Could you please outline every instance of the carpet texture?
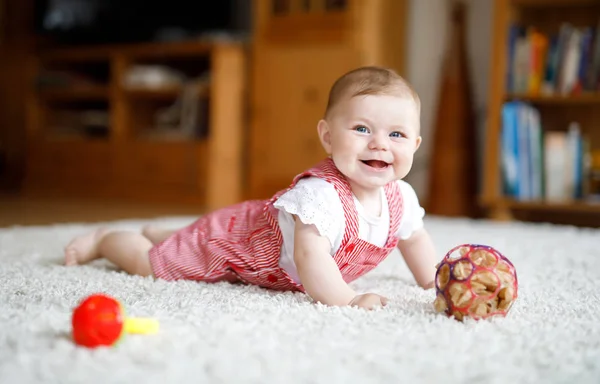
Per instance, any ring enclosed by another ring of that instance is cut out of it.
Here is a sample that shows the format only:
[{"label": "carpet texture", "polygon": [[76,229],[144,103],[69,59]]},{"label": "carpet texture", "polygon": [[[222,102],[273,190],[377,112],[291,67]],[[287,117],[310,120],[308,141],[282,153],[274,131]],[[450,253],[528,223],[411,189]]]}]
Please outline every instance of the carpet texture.
[{"label": "carpet texture", "polygon": [[[0,383],[163,383],[167,382],[228,383],[502,383],[600,383],[600,247],[600,230],[516,223],[506,224],[428,217],[426,224],[438,248],[440,259],[452,247],[465,242],[494,245],[514,263],[520,280],[519,296],[508,317],[462,323],[433,312],[434,291],[418,289],[399,254],[394,253],[375,270],[352,285],[359,291],[376,291],[392,299],[385,309],[371,312],[352,308],[330,308],[313,304],[303,294],[275,293],[254,287],[221,283],[167,282],[125,275],[103,260],[81,267],[61,267],[63,246],[73,236],[94,226],[89,224],[58,225],[42,227],[17,227],[0,230]],[[89,350],[75,346],[70,339],[70,317],[73,309],[84,296],[101,291],[121,299],[130,316],[149,316],[160,320],[161,331],[154,336],[131,335],[116,347]],[[153,220],[168,226],[186,225],[194,219],[188,216]],[[110,222],[117,229],[137,229],[147,221]]]}]

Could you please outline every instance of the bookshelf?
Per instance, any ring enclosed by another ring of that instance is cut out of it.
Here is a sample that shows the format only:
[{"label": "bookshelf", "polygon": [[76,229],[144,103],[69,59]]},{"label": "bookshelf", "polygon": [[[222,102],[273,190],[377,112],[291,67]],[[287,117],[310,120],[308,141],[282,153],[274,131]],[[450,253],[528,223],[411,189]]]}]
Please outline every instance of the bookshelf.
[{"label": "bookshelf", "polygon": [[244,42],[232,41],[199,41],[40,48],[31,58],[28,76],[26,158],[24,193],[30,196],[52,196],[183,203],[214,209],[238,202],[243,198],[243,150],[246,79],[246,48]]},{"label": "bookshelf", "polygon": [[583,214],[600,216],[600,0],[494,0],[494,22],[488,106],[488,119],[486,125],[483,182],[480,201],[490,217],[504,220],[514,218],[515,212],[539,213],[561,215]]}]

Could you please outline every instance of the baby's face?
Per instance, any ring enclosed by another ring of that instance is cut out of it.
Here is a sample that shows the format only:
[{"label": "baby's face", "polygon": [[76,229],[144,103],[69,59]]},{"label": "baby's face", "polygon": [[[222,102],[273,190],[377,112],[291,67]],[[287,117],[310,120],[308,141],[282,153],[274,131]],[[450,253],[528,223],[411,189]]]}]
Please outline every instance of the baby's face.
[{"label": "baby's face", "polygon": [[420,145],[421,139],[419,135],[419,112],[414,101],[410,98],[387,95],[369,95],[353,97],[342,101],[337,105],[328,119],[319,123],[319,132],[325,149],[341,172],[347,177],[356,193],[356,187],[367,193],[378,189],[391,181],[404,178],[412,168],[414,154]]}]

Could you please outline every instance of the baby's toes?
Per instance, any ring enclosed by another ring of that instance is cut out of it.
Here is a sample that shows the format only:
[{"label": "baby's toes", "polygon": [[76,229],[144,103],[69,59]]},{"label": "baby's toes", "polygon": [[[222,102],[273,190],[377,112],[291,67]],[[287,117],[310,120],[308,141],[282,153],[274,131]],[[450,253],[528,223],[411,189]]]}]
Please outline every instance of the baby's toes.
[{"label": "baby's toes", "polygon": [[66,247],[65,250],[65,265],[68,266],[76,265],[78,264],[77,259],[77,251],[72,247]]}]

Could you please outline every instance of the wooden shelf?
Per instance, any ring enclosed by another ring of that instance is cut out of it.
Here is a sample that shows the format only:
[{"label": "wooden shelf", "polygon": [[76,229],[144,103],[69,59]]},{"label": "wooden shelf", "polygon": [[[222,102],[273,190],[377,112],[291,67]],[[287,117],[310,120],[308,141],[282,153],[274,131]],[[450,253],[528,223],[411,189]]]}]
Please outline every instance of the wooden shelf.
[{"label": "wooden shelf", "polygon": [[133,99],[175,99],[180,95],[182,91],[181,87],[170,87],[166,88],[157,89],[145,88],[130,88],[124,89],[124,93],[129,97]]},{"label": "wooden shelf", "polygon": [[40,59],[45,62],[84,62],[107,61],[116,56],[122,56],[136,58],[182,57],[188,56],[209,55],[216,46],[222,47],[228,45],[235,46],[240,44],[233,41],[230,44],[226,42],[217,42],[189,41],[166,43],[154,43],[126,44],[97,46],[75,47],[68,47],[55,49],[41,50],[39,54]]},{"label": "wooden shelf", "polygon": [[[161,43],[149,43],[137,44],[123,47],[128,51],[128,55],[132,57],[141,58],[176,57],[195,56],[204,54],[205,55],[209,55],[216,44],[210,42],[196,41],[184,41],[181,42],[165,44]],[[219,42],[218,45],[227,46],[228,42]],[[236,45],[234,42],[230,45]]]},{"label": "wooden shelf", "polygon": [[519,100],[530,102],[536,104],[600,104],[600,93],[584,93],[576,95],[537,95],[513,93],[509,93],[504,98],[506,101]]},{"label": "wooden shelf", "polygon": [[[135,99],[144,99],[148,100],[161,99],[174,99],[181,95],[184,87],[176,86],[171,87],[157,88],[125,88],[124,93],[129,97]],[[202,97],[208,96],[209,88],[208,86],[200,86],[200,93]]]},{"label": "wooden shelf", "polygon": [[596,214],[600,213],[600,202],[595,202],[577,201],[577,200],[561,202],[541,201],[519,201],[508,199],[504,199],[502,204],[511,209],[515,209],[535,211],[550,211],[592,213]]},{"label": "wooden shelf", "polygon": [[563,6],[570,7],[575,6],[579,6],[600,5],[600,1],[596,0],[511,0],[511,4],[519,6],[528,6],[545,7],[552,6],[556,7]]},{"label": "wooden shelf", "polygon": [[93,86],[91,87],[82,87],[47,89],[43,89],[39,91],[39,96],[46,101],[67,101],[90,100],[107,100],[109,96],[109,88],[105,86]]},{"label": "wooden shelf", "polygon": [[90,137],[82,135],[70,134],[57,134],[49,133],[41,140],[39,142],[51,145],[55,144],[57,145],[61,145],[65,143],[84,146],[85,145],[110,145],[110,138],[106,137]]},{"label": "wooden shelf", "polygon": [[[39,96],[43,99],[49,101],[67,101],[90,100],[109,100],[110,90],[108,86],[94,86],[92,87],[78,87],[68,88],[58,87],[54,89],[49,88],[39,90]],[[168,99],[176,99],[182,92],[184,87],[176,86],[171,87],[155,88],[124,88],[123,91],[127,97],[135,99]],[[205,85],[199,86],[201,97],[208,97],[209,87]]]}]

